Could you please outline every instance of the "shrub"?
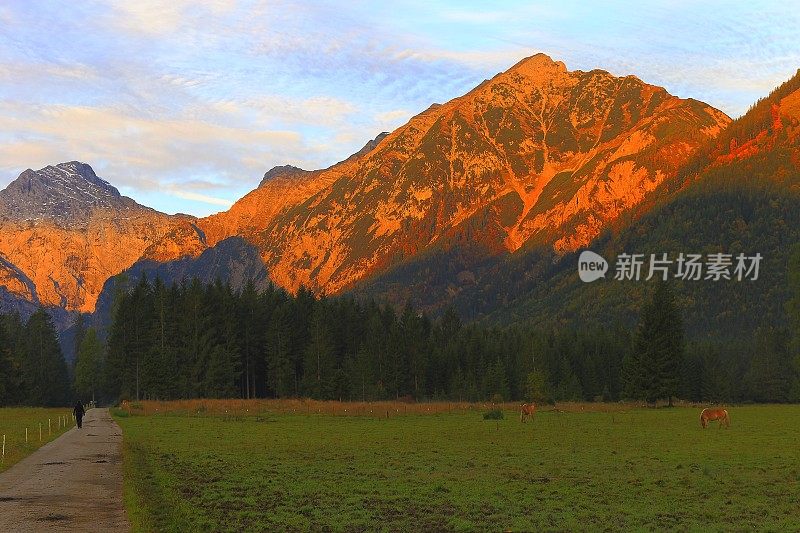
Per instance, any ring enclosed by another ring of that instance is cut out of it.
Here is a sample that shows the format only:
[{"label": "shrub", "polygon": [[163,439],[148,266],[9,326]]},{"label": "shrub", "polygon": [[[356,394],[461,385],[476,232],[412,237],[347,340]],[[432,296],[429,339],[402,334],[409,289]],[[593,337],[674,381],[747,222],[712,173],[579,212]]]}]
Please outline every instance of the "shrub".
[{"label": "shrub", "polygon": [[484,420],[500,420],[504,419],[504,415],[502,411],[498,409],[494,409],[487,412],[483,415]]}]

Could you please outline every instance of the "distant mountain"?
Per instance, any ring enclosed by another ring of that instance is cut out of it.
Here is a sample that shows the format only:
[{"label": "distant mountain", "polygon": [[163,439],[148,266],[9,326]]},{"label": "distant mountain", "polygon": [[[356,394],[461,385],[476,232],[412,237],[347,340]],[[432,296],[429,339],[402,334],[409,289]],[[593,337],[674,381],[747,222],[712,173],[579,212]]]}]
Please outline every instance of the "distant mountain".
[{"label": "distant mountain", "polygon": [[29,222],[48,221],[67,226],[78,226],[86,224],[95,209],[111,209],[120,211],[144,209],[131,199],[120,195],[119,191],[106,181],[98,177],[90,166],[79,162],[73,161],[43,168],[37,171],[29,169],[24,172],[0,193],[0,221],[25,221]]},{"label": "distant mountain", "polygon": [[544,244],[563,254],[587,243],[667,180],[687,161],[701,144],[717,135],[730,121],[723,113],[701,102],[677,98],[632,76],[618,78],[602,70],[569,72],[563,64],[540,54],[524,60],[461,97],[426,110],[392,133],[381,135],[347,160],[324,170],[311,172],[288,170],[271,177],[225,212],[197,221],[209,245],[231,235],[241,235],[257,246],[273,280],[292,291],[303,285],[328,294],[344,291],[361,281],[440,249],[458,248],[468,252],[467,264],[511,252],[531,243]]},{"label": "distant mountain", "polygon": [[292,175],[302,175],[308,173],[308,171],[302,169],[291,165],[284,165],[280,166],[275,166],[265,173],[258,187],[260,187],[275,178]]},{"label": "distant mountain", "polygon": [[[703,145],[674,178],[663,183],[654,195],[654,199],[639,206],[624,225],[613,227],[588,244],[588,248],[611,260],[622,253],[658,254],[699,253],[762,254],[758,281],[674,281],[689,338],[744,339],[751,342],[756,329],[787,326],[785,304],[788,298],[787,266],[790,250],[800,242],[800,73],[757,103],[744,116],[731,123],[719,136]],[[412,269],[392,271],[363,289],[370,294],[397,294],[403,286],[407,296],[432,308],[453,304],[468,318],[497,324],[522,323],[542,326],[635,323],[648,283],[607,279],[588,284],[580,281],[577,275],[577,253],[560,256],[543,247],[534,247],[482,266],[469,283],[455,285],[449,294],[434,282],[422,288],[417,281],[432,264],[451,265],[458,259],[442,256],[424,258]],[[425,295],[438,294],[438,301]]]},{"label": "distant mountain", "polygon": [[[355,288],[398,302],[414,296],[436,299],[431,308],[471,292],[484,274],[506,258],[539,249],[550,263],[589,243],[604,231],[625,226],[637,210],[656,204],[658,195],[696,155],[698,149],[720,134],[731,120],[721,112],[697,100],[678,98],[633,76],[617,77],[603,71],[568,71],[564,65],[540,53],[522,61],[459,98],[430,107],[393,132],[383,132],[350,157],[326,169],[309,171],[288,165],[268,170],[258,187],[236,202],[228,211],[200,219],[182,215],[169,216],[139,205],[96,176],[89,166],[75,162],[26,171],[0,194],[0,285],[16,297],[72,310],[91,311],[107,279],[133,266],[169,264],[168,270],[206,277],[217,262],[236,263],[237,251],[220,243],[238,236],[255,249],[272,282],[293,291],[302,285],[331,295]],[[397,283],[407,275],[413,276],[413,284]]]},{"label": "distant mountain", "polygon": [[134,263],[149,246],[161,240],[164,234],[193,219],[185,216],[169,216],[138,204],[96,175],[90,166],[79,162],[69,162],[34,170],[26,170],[0,193],[0,283],[10,294],[38,305],[59,307],[67,310],[90,312],[106,279]]}]

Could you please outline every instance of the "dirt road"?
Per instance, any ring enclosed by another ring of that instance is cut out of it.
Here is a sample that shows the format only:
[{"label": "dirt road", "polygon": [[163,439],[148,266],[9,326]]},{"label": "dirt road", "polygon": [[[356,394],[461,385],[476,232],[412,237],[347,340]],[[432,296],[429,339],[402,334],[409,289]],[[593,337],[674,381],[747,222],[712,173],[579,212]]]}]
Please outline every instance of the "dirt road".
[{"label": "dirt road", "polygon": [[73,428],[54,441],[42,447],[34,453],[0,475],[0,531],[46,531],[51,530],[84,531],[129,531],[129,527],[122,503],[122,485],[121,430],[111,417],[107,409],[92,409],[87,412],[82,429]]}]

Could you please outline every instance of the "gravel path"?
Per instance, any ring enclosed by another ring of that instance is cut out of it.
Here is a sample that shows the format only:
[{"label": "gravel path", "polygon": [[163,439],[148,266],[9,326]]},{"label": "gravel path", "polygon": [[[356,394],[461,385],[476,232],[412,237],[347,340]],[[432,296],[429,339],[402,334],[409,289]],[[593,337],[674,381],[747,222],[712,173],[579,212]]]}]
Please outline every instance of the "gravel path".
[{"label": "gravel path", "polygon": [[47,444],[0,475],[0,531],[41,531],[54,530],[77,531],[130,531],[122,502],[122,460],[121,453],[122,437],[120,428],[112,419],[107,409],[92,409],[86,413],[82,429],[74,427],[53,442]]}]

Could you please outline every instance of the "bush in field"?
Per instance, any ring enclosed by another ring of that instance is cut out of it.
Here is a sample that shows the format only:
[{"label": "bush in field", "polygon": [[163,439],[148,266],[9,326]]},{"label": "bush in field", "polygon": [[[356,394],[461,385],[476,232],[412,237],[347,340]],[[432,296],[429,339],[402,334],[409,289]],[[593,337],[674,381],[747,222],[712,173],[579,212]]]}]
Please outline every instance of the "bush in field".
[{"label": "bush in field", "polygon": [[500,420],[504,419],[504,415],[502,411],[498,409],[494,409],[487,412],[483,415],[484,420]]}]

